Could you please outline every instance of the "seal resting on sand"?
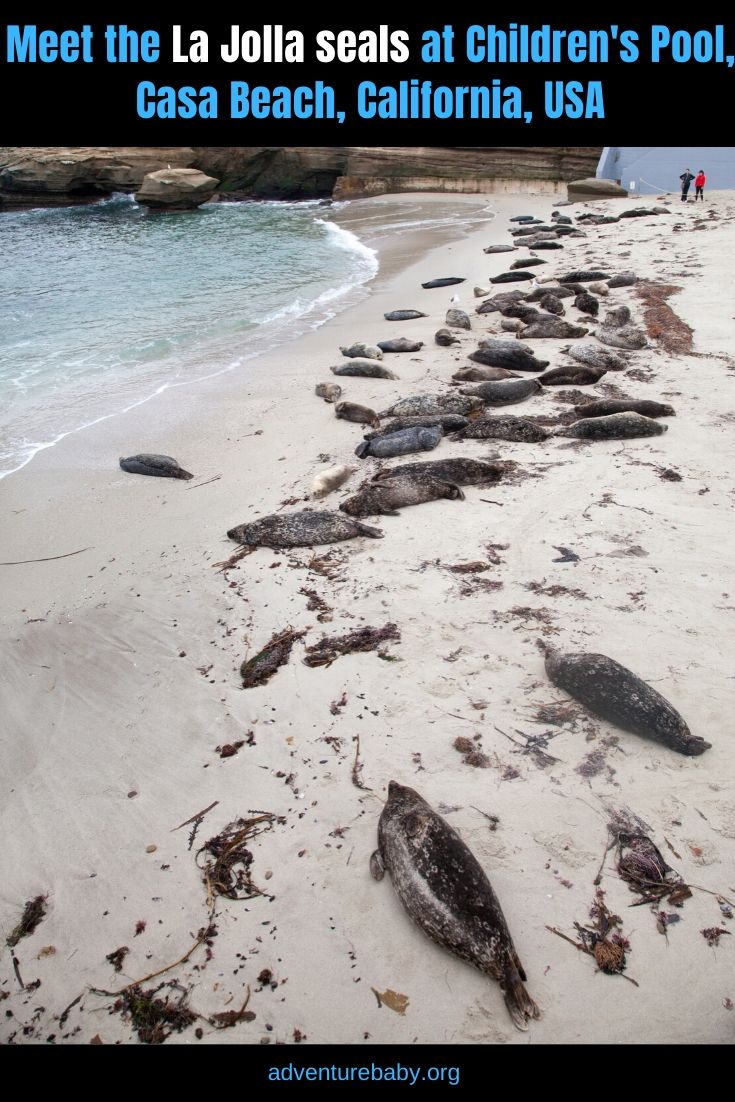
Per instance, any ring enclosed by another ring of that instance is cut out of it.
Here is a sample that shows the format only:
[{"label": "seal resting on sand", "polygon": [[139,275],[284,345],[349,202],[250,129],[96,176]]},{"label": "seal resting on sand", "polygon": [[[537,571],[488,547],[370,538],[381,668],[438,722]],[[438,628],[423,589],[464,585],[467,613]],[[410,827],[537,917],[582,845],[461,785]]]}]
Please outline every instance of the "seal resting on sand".
[{"label": "seal resting on sand", "polygon": [[377,415],[373,410],[355,403],[347,402],[339,402],[335,407],[335,414],[337,418],[360,424],[366,424],[376,429],[380,428],[380,421]]},{"label": "seal resting on sand", "polygon": [[693,736],[683,718],[663,696],[625,667],[605,655],[592,653],[562,654],[549,648],[546,655],[545,669],[552,683],[567,692],[596,714],[623,729],[657,740],[675,751],[690,756],[700,755],[712,745],[699,737]]},{"label": "seal resting on sand", "polygon": [[454,383],[492,381],[510,378],[519,378],[520,376],[506,368],[490,366],[479,365],[475,366],[471,366],[460,369],[451,376]]},{"label": "seal resting on sand", "polygon": [[527,978],[515,948],[499,902],[481,866],[457,833],[412,789],[391,780],[378,827],[378,848],[371,857],[370,866],[373,877],[379,881],[388,870],[397,894],[409,915],[429,938],[498,982],[504,994],[507,1009],[516,1027],[525,1032],[528,1020],[540,1018],[541,1012],[523,985]]},{"label": "seal resting on sand", "polygon": [[481,382],[470,389],[463,389],[460,393],[480,397],[486,405],[495,406],[514,404],[524,401],[542,390],[540,382],[536,379],[523,378]]},{"label": "seal resting on sand", "polygon": [[511,462],[492,462],[462,458],[450,458],[448,459],[402,464],[396,467],[379,471],[373,477],[373,482],[396,477],[398,475],[426,475],[458,485],[478,485],[494,483],[500,480],[515,464]]},{"label": "seal resting on sand", "polygon": [[415,505],[445,498],[453,500],[464,500],[465,495],[457,485],[426,475],[413,475],[403,474],[363,486],[358,492],[341,503],[339,509],[351,516],[362,517],[376,514],[391,515],[398,515],[399,508]]},{"label": "seal resting on sand", "polygon": [[386,458],[420,451],[433,450],[439,443],[443,434],[442,426],[424,427],[419,426],[398,431],[361,442],[355,450],[355,454],[360,458],[371,456],[379,458]]},{"label": "seal resting on sand", "polygon": [[331,383],[321,383],[316,385],[315,390],[315,394],[323,399],[326,403],[334,403],[339,399],[342,393],[342,389],[339,384]]},{"label": "seal resting on sand", "polygon": [[527,442],[541,442],[549,438],[549,433],[543,428],[530,420],[513,416],[499,416],[474,420],[465,428],[454,434],[453,439],[461,440],[468,439],[499,439],[508,441]]},{"label": "seal resting on sand", "polygon": [[549,366],[549,362],[536,358],[533,350],[513,340],[494,340],[485,338],[481,341],[477,350],[469,354],[469,360],[486,366],[499,367],[516,371],[540,371]]},{"label": "seal resting on sand", "polygon": [[421,283],[422,288],[429,289],[440,288],[459,284],[465,281],[465,277],[444,277]]},{"label": "seal resting on sand", "polygon": [[337,467],[326,469],[318,473],[314,478],[311,491],[313,496],[317,498],[323,497],[342,486],[357,469],[356,467],[346,466],[337,466]]},{"label": "seal resting on sand", "polygon": [[418,341],[413,341],[407,338],[397,338],[378,342],[378,347],[384,352],[400,353],[409,352],[417,352],[422,348],[424,342]]},{"label": "seal resting on sand", "polygon": [[557,434],[589,440],[609,440],[660,435],[667,431],[667,426],[661,424],[657,421],[634,412],[622,412],[604,416],[586,418],[576,421],[561,431]]},{"label": "seal resting on sand", "polygon": [[531,321],[519,335],[520,339],[556,338],[561,339],[583,337],[590,331],[586,328],[574,325],[553,314],[542,314],[537,318]]},{"label": "seal resting on sand", "polygon": [[556,368],[538,377],[538,381],[545,386],[554,385],[558,386],[567,385],[575,386],[586,385],[591,385],[599,381],[607,371],[603,368],[579,364],[572,364]]},{"label": "seal resting on sand", "polygon": [[236,526],[227,532],[228,538],[249,546],[264,546],[272,548],[284,548],[308,546],[338,542],[357,537],[383,538],[382,531],[336,512],[306,509],[292,514],[274,514]]},{"label": "seal resting on sand", "polygon": [[616,353],[594,345],[583,344],[583,345],[563,347],[562,351],[577,362],[594,367],[600,367],[606,370],[619,371],[629,367],[628,361]]},{"label": "seal resting on sand", "polygon": [[574,406],[574,411],[582,418],[592,418],[606,416],[620,413],[633,412],[651,418],[675,416],[675,411],[672,406],[651,400],[619,399],[602,399],[592,401],[579,406]]},{"label": "seal resting on sand", "polygon": [[373,360],[382,360],[383,356],[382,352],[379,347],[369,345],[363,342],[356,342],[349,346],[341,346],[340,350],[343,355],[349,358],[363,358]]},{"label": "seal resting on sand", "polygon": [[188,480],[192,479],[194,475],[184,470],[174,458],[163,455],[143,453],[128,457],[120,457],[119,462],[120,467],[126,472],[157,477],[164,477]]},{"label": "seal resting on sand", "polygon": [[446,328],[440,328],[435,334],[435,343],[442,347],[447,347],[461,343],[458,337],[452,333],[450,329]]},{"label": "seal resting on sand", "polygon": [[384,436],[407,428],[440,426],[444,432],[457,431],[468,424],[468,418],[458,414],[442,414],[410,415],[393,418],[378,431],[364,435],[366,439],[372,439],[378,436]]},{"label": "seal resting on sand", "polygon": [[385,320],[392,321],[401,321],[412,320],[429,316],[425,313],[414,309],[406,309],[402,310],[396,310],[384,313]]},{"label": "seal resting on sand", "polygon": [[467,330],[471,330],[471,322],[469,317],[465,311],[455,308],[450,308],[445,317],[445,324],[450,327]]},{"label": "seal resting on sand", "polygon": [[351,359],[343,364],[333,366],[329,369],[337,376],[347,376],[377,378],[395,380],[399,377],[380,362],[360,359]]},{"label": "seal resting on sand", "polygon": [[418,416],[449,413],[455,413],[465,416],[472,412],[481,410],[483,406],[482,400],[476,397],[464,396],[455,392],[415,395],[398,400],[393,405],[379,413],[379,417],[383,418],[391,416]]}]

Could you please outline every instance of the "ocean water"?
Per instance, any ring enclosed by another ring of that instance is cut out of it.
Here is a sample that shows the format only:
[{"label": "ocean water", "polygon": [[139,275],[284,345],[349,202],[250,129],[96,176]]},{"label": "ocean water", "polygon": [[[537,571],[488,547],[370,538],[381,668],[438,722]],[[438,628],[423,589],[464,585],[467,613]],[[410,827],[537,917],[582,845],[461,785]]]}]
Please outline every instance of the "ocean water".
[{"label": "ocean water", "polygon": [[[247,361],[308,329],[317,327],[365,293],[365,287],[379,270],[373,241],[429,226],[457,225],[457,216],[437,205],[428,214],[421,203],[403,210],[398,221],[389,200],[365,213],[359,204],[248,202],[210,204],[195,212],[161,216],[148,213],[127,196],[118,196],[91,205],[4,213],[0,221],[0,479],[27,464],[36,453],[72,433],[141,404],[162,391],[230,370],[247,370]],[[492,217],[480,202],[476,211],[467,211],[466,224]],[[355,207],[353,219],[343,208]]]}]

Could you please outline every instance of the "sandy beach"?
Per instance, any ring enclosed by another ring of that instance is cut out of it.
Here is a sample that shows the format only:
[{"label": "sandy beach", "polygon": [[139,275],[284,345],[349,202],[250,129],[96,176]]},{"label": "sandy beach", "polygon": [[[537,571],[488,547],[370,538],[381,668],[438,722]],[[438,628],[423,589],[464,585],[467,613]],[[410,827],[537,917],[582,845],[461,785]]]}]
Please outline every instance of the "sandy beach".
[{"label": "sandy beach", "polygon": [[[0,483],[2,598],[0,931],[8,939],[28,901],[44,895],[46,914],[34,932],[0,955],[0,1040],[12,1043],[131,1043],[139,1039],[113,994],[140,980],[198,1014],[166,1044],[457,1044],[728,1043],[734,1036],[735,768],[732,755],[733,675],[727,651],[735,615],[731,555],[735,501],[731,271],[735,240],[735,193],[713,191],[699,207],[669,196],[670,213],[586,227],[534,270],[543,280],[583,266],[678,286],[668,305],[695,333],[692,354],[670,354],[652,334],[622,372],[607,372],[584,396],[649,398],[674,405],[663,436],[588,442],[552,435],[542,443],[443,439],[434,452],[379,462],[353,455],[364,434],[313,394],[346,345],[404,336],[425,342],[419,352],[384,356],[398,380],[342,378],[343,397],[381,411],[408,395],[443,392],[482,337],[502,334],[499,313],[477,314],[474,291],[529,251],[485,255],[484,246],[509,243],[510,215],[550,218],[556,196],[486,196],[495,218],[476,229],[387,234],[378,244],[381,270],[360,301],[313,332],[226,375],[166,392],[136,409],[68,437]],[[408,918],[387,876],[378,884],[368,869],[389,780],[415,787],[460,834],[491,878],[543,1017],[517,1032],[498,985],[431,942]],[[317,508],[334,509],[380,467],[451,456],[513,460],[518,468],[493,486],[465,486],[465,501],[440,500],[365,520],[385,536],[288,551],[257,550],[228,569],[217,566],[238,550],[227,529],[262,515],[306,507],[316,472],[348,462],[359,471]],[[712,749],[690,758],[598,719],[549,682],[539,644],[609,655],[661,692]],[[618,874],[608,826],[616,816],[638,823],[693,892],[663,923]],[[268,815],[247,842],[256,894],[241,900],[208,890],[203,871],[214,851],[197,852],[232,823]],[[590,925],[601,861],[600,889],[629,946],[624,974],[607,975],[569,942]],[[395,623],[401,640],[315,668],[303,664],[304,648],[329,635]],[[239,666],[284,629],[308,632],[268,684],[243,690]],[[420,195],[354,202],[338,216],[355,233],[377,203],[420,205],[460,215],[482,197]],[[192,481],[137,478],[118,469],[119,455],[166,452],[196,476]],[[573,408],[560,395],[556,386],[500,413],[553,421]],[[433,343],[454,295],[473,323],[450,349]],[[634,287],[611,289],[599,307],[628,306],[641,326],[645,306]],[[527,341],[553,368],[568,362],[565,339]],[[560,212],[628,210],[638,199],[575,203]],[[425,311],[424,319],[390,324],[382,315],[400,307]],[[465,278],[459,286],[423,291],[420,283],[445,275]],[[454,744],[469,739],[486,767],[471,766]],[[565,300],[567,321],[592,323]],[[487,569],[465,574],[448,568],[477,561]],[[243,1008],[248,1012],[233,1024],[214,1017]],[[701,932],[724,929],[712,946]]]}]

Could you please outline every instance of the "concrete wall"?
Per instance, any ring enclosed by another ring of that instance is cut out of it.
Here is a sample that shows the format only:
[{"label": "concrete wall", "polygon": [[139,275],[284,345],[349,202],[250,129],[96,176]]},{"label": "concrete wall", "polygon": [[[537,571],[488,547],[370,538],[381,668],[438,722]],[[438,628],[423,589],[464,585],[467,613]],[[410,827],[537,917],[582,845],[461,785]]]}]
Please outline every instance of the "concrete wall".
[{"label": "concrete wall", "polygon": [[679,177],[687,167],[696,175],[700,168],[704,170],[707,180],[706,190],[713,189],[735,188],[735,147],[686,147],[605,147],[601,156],[596,175],[600,178],[618,181],[633,194],[653,194],[678,191],[680,187]]}]

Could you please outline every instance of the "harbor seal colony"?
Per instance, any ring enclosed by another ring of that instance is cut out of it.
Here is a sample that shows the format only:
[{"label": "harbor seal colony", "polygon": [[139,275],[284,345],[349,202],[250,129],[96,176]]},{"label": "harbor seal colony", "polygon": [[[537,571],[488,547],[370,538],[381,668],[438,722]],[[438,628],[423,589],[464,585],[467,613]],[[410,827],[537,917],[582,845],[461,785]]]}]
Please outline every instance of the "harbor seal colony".
[{"label": "harbor seal colony", "polygon": [[246,546],[263,546],[273,548],[287,548],[309,546],[338,542],[361,536],[372,538],[383,538],[383,532],[337,512],[305,509],[292,514],[273,514],[237,526],[227,531],[228,538]]},{"label": "harbor seal colony", "polygon": [[378,848],[370,858],[371,874],[380,881],[388,870],[397,894],[409,915],[429,938],[498,982],[504,994],[507,1009],[516,1027],[525,1032],[529,1019],[540,1019],[541,1012],[525,988],[526,975],[514,945],[498,899],[480,864],[453,828],[413,789],[391,780],[378,827]]},{"label": "harbor seal colony", "polygon": [[163,477],[187,480],[193,479],[194,475],[181,468],[177,460],[168,456],[149,453],[143,453],[128,457],[120,457],[119,462],[121,469],[127,472],[156,477]]},{"label": "harbor seal colony", "polygon": [[339,419],[343,419],[355,423],[368,425],[375,429],[380,429],[380,421],[376,413],[371,409],[355,403],[347,402],[339,402],[335,407],[335,416]]},{"label": "harbor seal colony", "polygon": [[413,452],[432,450],[439,444],[443,434],[442,426],[425,427],[421,426],[397,431],[384,436],[377,436],[370,440],[363,440],[355,450],[355,454],[360,458],[371,456],[378,458],[387,458],[398,455],[409,454]]},{"label": "harbor seal colony", "polygon": [[561,435],[589,440],[608,440],[661,435],[667,431],[668,427],[651,418],[632,412],[620,412],[609,415],[589,418],[583,417],[557,433]]},{"label": "harbor seal colony", "polygon": [[400,378],[380,362],[355,358],[341,364],[330,367],[331,372],[338,376],[351,376],[395,380]]},{"label": "harbor seal colony", "polygon": [[351,516],[362,517],[378,514],[396,516],[400,508],[411,506],[445,498],[452,500],[464,500],[465,496],[459,486],[428,475],[412,475],[402,474],[363,486],[358,492],[341,503],[340,510]]},{"label": "harbor seal colony", "polygon": [[547,674],[554,685],[564,690],[596,714],[625,730],[651,738],[684,755],[698,756],[711,747],[703,738],[692,735],[684,719],[663,696],[625,667],[605,655],[592,653],[562,654],[552,648],[547,648],[545,666]]}]

